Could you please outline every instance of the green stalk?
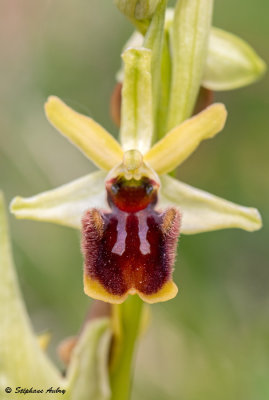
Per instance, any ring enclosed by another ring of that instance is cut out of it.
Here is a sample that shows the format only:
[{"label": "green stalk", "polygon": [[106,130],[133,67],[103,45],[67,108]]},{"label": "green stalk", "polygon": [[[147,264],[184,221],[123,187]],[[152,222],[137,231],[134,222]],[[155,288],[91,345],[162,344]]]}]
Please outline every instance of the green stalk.
[{"label": "green stalk", "polygon": [[133,372],[133,363],[134,353],[136,349],[136,344],[140,331],[143,303],[141,299],[137,296],[130,296],[123,304],[117,305],[113,305],[113,314],[112,318],[113,322],[114,339],[112,347],[110,376],[111,392],[112,390],[111,400],[129,400],[130,396]]}]

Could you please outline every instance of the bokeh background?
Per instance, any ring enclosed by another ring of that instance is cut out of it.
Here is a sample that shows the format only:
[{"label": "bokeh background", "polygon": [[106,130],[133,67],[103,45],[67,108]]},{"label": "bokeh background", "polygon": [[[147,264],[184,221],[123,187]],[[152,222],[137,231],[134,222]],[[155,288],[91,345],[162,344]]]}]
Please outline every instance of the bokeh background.
[{"label": "bokeh background", "polygon": [[[263,216],[264,228],[255,234],[237,230],[229,230],[181,237],[174,279],[180,287],[180,293],[173,301],[153,306],[151,327],[143,339],[138,355],[132,400],[269,400],[269,295],[268,290],[269,268],[269,189],[268,180],[269,164],[268,149],[269,81],[267,75],[262,81],[243,89],[216,94],[216,99],[224,102],[230,114],[225,129],[216,139],[202,144],[199,149],[178,171],[179,179],[238,203],[259,208]],[[0,53],[1,57],[0,92],[0,186],[4,191],[8,202],[17,194],[28,196],[60,185],[94,170],[94,166],[53,129],[44,118],[43,105],[49,94],[58,95],[76,109],[93,117],[116,135],[117,131],[109,116],[109,99],[115,83],[114,76],[119,66],[121,49],[133,28],[109,0],[2,0],[0,4]],[[71,229],[38,222],[17,221],[10,215],[11,230],[16,264],[23,293],[35,328],[38,333],[48,329],[53,334],[49,352],[57,363],[56,346],[63,338],[77,333],[91,300],[84,295],[82,285],[82,262],[79,233]],[[246,39],[269,62],[268,27],[269,4],[267,0],[215,0],[214,24]]]}]

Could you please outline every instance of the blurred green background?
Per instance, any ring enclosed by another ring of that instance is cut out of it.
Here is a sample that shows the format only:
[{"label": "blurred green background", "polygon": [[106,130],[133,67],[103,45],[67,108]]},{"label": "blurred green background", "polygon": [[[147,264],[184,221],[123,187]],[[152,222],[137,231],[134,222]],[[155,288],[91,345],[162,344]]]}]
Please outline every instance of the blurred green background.
[{"label": "blurred green background", "polygon": [[[225,103],[229,112],[226,128],[216,139],[202,144],[197,152],[178,170],[178,177],[183,181],[238,203],[259,208],[264,219],[264,229],[255,233],[231,230],[181,237],[174,277],[180,289],[179,295],[172,301],[152,307],[152,324],[140,347],[135,378],[133,400],[269,400],[269,262],[269,187],[268,183],[269,161],[268,150],[269,80],[267,75],[262,81],[243,89],[217,94],[216,99]],[[29,196],[67,182],[94,170],[94,166],[53,129],[44,118],[43,105],[48,95],[56,94],[77,110],[92,116],[114,134],[118,132],[109,117],[109,98],[115,83],[114,77],[119,65],[121,48],[133,29],[110,1],[104,0],[2,0],[0,6],[1,17],[0,32],[1,69],[0,114],[0,186],[4,191],[8,201],[17,194]],[[56,345],[64,338],[77,332],[91,301],[84,295],[82,284],[82,262],[79,233],[70,229],[49,224],[16,220],[10,216],[16,266],[28,309],[37,333],[49,329],[53,338],[49,351],[56,361]],[[269,4],[267,0],[216,0],[213,24],[246,38],[265,60],[269,61],[268,26]]]}]

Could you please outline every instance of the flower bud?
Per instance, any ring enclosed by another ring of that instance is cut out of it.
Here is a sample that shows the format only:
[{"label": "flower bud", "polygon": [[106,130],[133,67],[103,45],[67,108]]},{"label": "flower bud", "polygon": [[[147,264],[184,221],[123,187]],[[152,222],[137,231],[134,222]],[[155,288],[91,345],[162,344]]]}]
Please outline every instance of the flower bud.
[{"label": "flower bud", "polygon": [[142,20],[151,18],[160,0],[115,0],[115,3],[121,12],[127,17],[133,19]]}]

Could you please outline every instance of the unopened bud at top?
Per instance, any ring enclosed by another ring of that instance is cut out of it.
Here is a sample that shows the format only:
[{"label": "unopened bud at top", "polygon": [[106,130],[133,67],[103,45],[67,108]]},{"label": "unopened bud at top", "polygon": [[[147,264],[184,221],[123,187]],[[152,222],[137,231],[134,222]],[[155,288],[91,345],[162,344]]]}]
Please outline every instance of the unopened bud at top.
[{"label": "unopened bud at top", "polygon": [[139,20],[142,20],[151,18],[160,0],[114,0],[115,3],[119,9],[126,17]]}]

